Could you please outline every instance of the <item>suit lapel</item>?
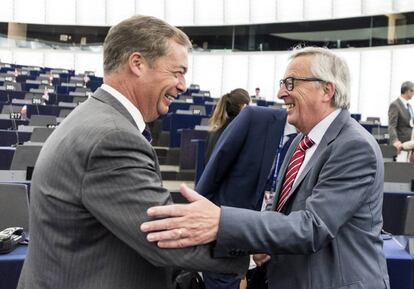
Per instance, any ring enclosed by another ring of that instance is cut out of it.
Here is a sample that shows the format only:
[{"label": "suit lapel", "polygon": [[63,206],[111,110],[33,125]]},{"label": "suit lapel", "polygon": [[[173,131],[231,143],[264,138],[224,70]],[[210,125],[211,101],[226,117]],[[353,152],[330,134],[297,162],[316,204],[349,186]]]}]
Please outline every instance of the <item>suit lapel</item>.
[{"label": "suit lapel", "polygon": [[[328,128],[326,132],[313,155],[300,174],[292,187],[287,198],[286,203],[287,203],[289,199],[295,192],[311,169],[319,159],[319,158],[322,153],[326,148],[337,136],[345,123],[350,116],[349,112],[343,109]],[[283,178],[289,162],[292,155],[297,145],[302,138],[304,134],[299,134],[290,147],[289,152],[284,163],[283,164],[281,172],[282,172],[278,178],[277,195],[276,194],[272,207],[274,211],[277,202],[280,189]]]},{"label": "suit lapel", "polygon": [[402,111],[403,116],[406,120],[409,123],[411,116],[407,108],[404,104],[400,99],[398,99],[397,102],[399,106],[401,111]]},{"label": "suit lapel", "polygon": [[92,96],[94,98],[99,101],[103,102],[109,105],[119,112],[122,115],[126,118],[138,129],[137,125],[131,115],[125,107],[114,97],[110,94],[104,90],[100,88],[98,88]]}]

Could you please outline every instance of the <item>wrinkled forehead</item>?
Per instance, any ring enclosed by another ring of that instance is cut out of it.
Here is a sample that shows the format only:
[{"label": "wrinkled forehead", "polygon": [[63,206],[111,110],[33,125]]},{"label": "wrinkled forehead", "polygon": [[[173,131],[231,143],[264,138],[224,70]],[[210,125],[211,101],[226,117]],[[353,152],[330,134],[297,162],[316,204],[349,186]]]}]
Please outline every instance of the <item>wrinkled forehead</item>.
[{"label": "wrinkled forehead", "polygon": [[287,66],[284,77],[295,76],[311,76],[313,75],[311,69],[313,57],[308,55],[304,56],[299,56],[294,58],[290,60]]}]

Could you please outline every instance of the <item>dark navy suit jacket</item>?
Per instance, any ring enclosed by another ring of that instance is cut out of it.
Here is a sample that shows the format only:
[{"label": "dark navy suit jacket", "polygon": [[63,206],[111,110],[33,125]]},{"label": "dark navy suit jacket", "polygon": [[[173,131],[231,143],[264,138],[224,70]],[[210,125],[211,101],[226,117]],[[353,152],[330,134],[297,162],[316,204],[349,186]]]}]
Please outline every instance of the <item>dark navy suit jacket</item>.
[{"label": "dark navy suit jacket", "polygon": [[284,130],[287,115],[286,110],[263,107],[248,106],[231,122],[220,137],[208,163],[196,187],[196,191],[210,199],[216,204],[256,210],[260,210],[263,198],[264,189]]}]

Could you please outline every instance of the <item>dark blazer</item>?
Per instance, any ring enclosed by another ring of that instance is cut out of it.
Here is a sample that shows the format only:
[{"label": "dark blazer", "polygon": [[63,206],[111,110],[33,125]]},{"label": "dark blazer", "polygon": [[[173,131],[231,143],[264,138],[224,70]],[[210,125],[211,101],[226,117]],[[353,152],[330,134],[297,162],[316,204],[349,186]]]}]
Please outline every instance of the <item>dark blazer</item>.
[{"label": "dark blazer", "polygon": [[139,130],[127,110],[112,96],[102,89],[98,89],[93,96],[76,108],[61,124],[47,140],[38,158],[32,179],[30,211],[30,225],[31,233],[28,252],[22,271],[18,287],[20,289],[36,288],[49,289],[139,289],[170,289],[172,285],[172,267],[178,267],[201,271],[215,271],[242,274],[247,268],[247,259],[226,259],[222,260],[210,258],[210,246],[193,247],[186,249],[161,249],[146,240],[146,235],[139,230],[141,223],[149,220],[146,211],[149,207],[172,203],[170,193],[163,187],[158,161],[155,151]]},{"label": "dark blazer", "polygon": [[208,162],[215,147],[217,143],[217,142],[221,135],[230,123],[234,118],[229,118],[225,123],[223,126],[218,129],[213,131],[209,131],[209,132],[206,143],[205,163],[207,163]]},{"label": "dark blazer", "polygon": [[[279,196],[276,196],[271,211],[263,212],[227,207],[222,207],[217,241],[216,245],[217,251],[225,252],[229,255],[248,253],[267,253],[272,257],[267,267],[268,271],[269,289],[390,289],[386,263],[382,248],[383,242],[381,238],[384,171],[383,159],[378,144],[371,134],[351,118],[348,110],[342,110],[329,127],[311,158],[292,187],[283,213],[273,211]],[[284,176],[291,156],[302,135],[300,134],[291,145],[281,169],[279,176]],[[281,183],[279,181],[277,192],[280,192]]]},{"label": "dark blazer", "polygon": [[410,140],[411,136],[412,128],[410,124],[410,115],[406,106],[404,106],[403,102],[398,98],[390,104],[388,112],[389,122],[388,128],[389,132],[390,142],[391,146],[395,141],[405,142]]},{"label": "dark blazer", "polygon": [[201,194],[212,200],[216,204],[257,210],[261,207],[265,185],[275,157],[283,133],[287,115],[286,110],[261,107],[248,106],[233,120],[222,134],[200,179],[197,185],[196,190]]}]

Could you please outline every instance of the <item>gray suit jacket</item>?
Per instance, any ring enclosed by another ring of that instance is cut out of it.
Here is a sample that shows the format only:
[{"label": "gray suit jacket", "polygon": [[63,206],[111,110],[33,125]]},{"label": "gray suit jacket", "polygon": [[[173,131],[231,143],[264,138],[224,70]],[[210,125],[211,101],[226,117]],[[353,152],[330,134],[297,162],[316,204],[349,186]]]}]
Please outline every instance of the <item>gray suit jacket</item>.
[{"label": "gray suit jacket", "polygon": [[31,233],[27,258],[24,264],[18,288],[67,289],[118,289],[125,288],[162,289],[171,288],[172,278],[172,266],[196,270],[223,272],[242,274],[247,270],[247,258],[217,260],[210,257],[210,246],[193,247],[186,249],[161,249],[146,240],[146,235],[141,232],[139,228],[142,222],[149,220],[145,212],[151,206],[172,203],[171,197],[169,193],[162,185],[158,161],[154,150],[139,131],[126,109],[115,98],[99,88],[96,93],[69,115],[48,139],[44,145],[37,161],[31,186],[30,223]]},{"label": "gray suit jacket", "polygon": [[388,127],[390,140],[391,145],[398,140],[402,142],[410,141],[411,137],[412,128],[410,124],[410,115],[407,108],[400,99],[397,99],[391,103],[388,111],[389,123]]},{"label": "gray suit jacket", "polygon": [[[378,145],[372,136],[351,117],[348,111],[343,110],[329,127],[309,162],[293,187],[283,214],[273,211],[260,212],[222,207],[217,245],[217,249],[230,255],[240,255],[240,252],[265,253],[273,255],[268,267],[269,289],[380,289],[389,288],[389,284],[386,263],[383,254],[380,233],[382,226],[383,159]],[[284,175],[291,156],[302,135],[299,135],[291,146],[282,165],[280,177]],[[282,182],[279,180],[279,191]]]}]

